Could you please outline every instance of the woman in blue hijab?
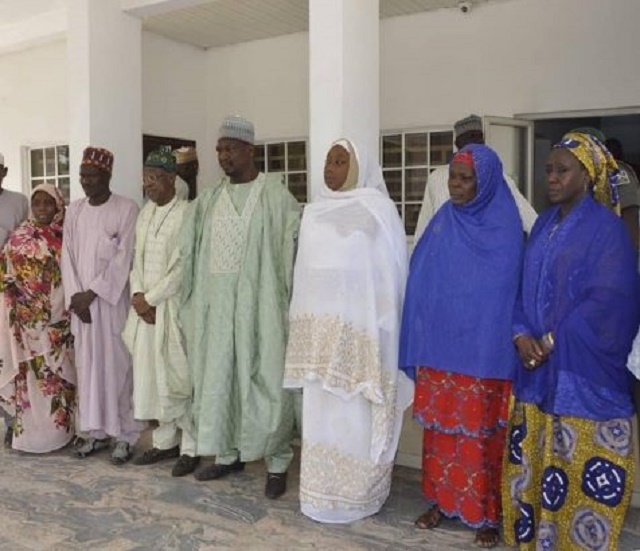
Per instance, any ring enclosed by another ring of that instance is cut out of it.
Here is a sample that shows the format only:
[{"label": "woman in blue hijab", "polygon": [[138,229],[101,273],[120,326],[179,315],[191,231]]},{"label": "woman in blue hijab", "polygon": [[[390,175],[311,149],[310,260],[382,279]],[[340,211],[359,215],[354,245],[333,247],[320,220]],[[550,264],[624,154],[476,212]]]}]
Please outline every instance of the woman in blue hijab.
[{"label": "woman in blue hijab", "polygon": [[496,153],[485,145],[471,144],[457,153],[450,164],[449,189],[451,199],[437,212],[416,247],[411,262],[401,332],[400,366],[416,383],[414,418],[424,427],[423,462],[423,492],[431,507],[415,521],[418,528],[435,528],[443,516],[455,517],[476,530],[476,545],[487,548],[498,544],[501,516],[500,490],[502,458],[505,442],[511,381],[518,359],[511,337],[512,315],[518,289],[524,244],[523,229],[513,197],[503,177],[502,165]]},{"label": "woman in blue hijab", "polygon": [[533,229],[525,256],[521,298],[515,311],[513,334],[520,358],[513,389],[515,403],[510,420],[508,450],[505,457],[503,490],[505,541],[522,549],[615,549],[631,496],[634,465],[631,418],[634,414],[632,377],[626,368],[626,360],[639,322],[639,305],[637,259],[627,230],[616,213],[616,162],[595,136],[575,132],[567,134],[552,150],[546,166],[548,193],[552,206],[539,217]]}]

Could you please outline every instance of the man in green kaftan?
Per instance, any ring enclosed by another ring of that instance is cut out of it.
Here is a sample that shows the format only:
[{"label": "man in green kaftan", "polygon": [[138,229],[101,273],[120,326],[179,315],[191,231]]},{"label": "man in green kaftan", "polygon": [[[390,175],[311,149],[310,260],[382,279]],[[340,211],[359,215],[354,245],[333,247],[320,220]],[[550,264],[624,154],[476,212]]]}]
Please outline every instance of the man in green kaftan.
[{"label": "man in green kaftan", "polygon": [[191,205],[183,229],[183,258],[185,269],[184,302],[182,318],[194,388],[193,408],[197,455],[216,455],[216,462],[195,472],[197,480],[213,480],[243,469],[245,462],[265,458],[268,473],[265,495],[275,499],[286,491],[286,473],[292,458],[291,441],[294,423],[292,395],[283,389],[284,360],[288,328],[288,310],[300,209],[280,177],[259,172],[254,163],[254,131],[251,122],[233,115],[223,120],[216,149],[219,163],[226,176],[213,188],[202,193]]}]

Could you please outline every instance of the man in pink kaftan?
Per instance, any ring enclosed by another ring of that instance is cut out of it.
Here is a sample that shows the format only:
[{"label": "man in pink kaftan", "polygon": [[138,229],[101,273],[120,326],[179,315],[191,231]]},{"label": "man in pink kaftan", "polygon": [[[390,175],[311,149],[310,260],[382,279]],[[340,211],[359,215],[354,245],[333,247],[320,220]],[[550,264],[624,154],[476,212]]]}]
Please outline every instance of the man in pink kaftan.
[{"label": "man in pink kaftan", "polygon": [[62,279],[65,290],[66,305],[72,313],[71,330],[74,336],[78,379],[78,428],[82,435],[74,451],[76,457],[83,458],[108,447],[111,439],[114,444],[111,457],[113,463],[122,464],[129,460],[143,425],[134,420],[132,402],[132,362],[121,336],[130,306],[128,280],[132,262],[135,227],[138,207],[134,201],[111,192],[109,187],[114,156],[105,149],[88,147],[84,152],[80,170],[80,182],[87,197],[72,202],[68,209],[64,230],[62,260]]}]

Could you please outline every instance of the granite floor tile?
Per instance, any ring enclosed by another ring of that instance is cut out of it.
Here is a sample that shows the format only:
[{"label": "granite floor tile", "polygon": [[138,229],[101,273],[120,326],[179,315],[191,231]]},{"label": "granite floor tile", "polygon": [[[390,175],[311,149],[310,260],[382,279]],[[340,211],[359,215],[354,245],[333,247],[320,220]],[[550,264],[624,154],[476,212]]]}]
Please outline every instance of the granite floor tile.
[{"label": "granite floor tile", "polygon": [[[413,520],[424,509],[419,486],[420,472],[399,466],[395,471],[392,494],[382,511],[374,517],[346,526],[326,526],[311,521],[300,514],[297,500],[298,464],[296,460],[290,473],[288,491],[280,500],[272,501],[264,497],[264,466],[261,462],[249,464],[245,471],[217,481],[198,482],[191,476],[178,479],[170,477],[172,461],[145,467],[128,464],[119,468],[110,464],[107,452],[81,461],[71,457],[68,450],[44,456],[32,456],[0,449],[0,551],[60,550],[125,551],[160,550],[164,551],[253,550],[257,551],[318,550],[337,551],[474,550],[473,533],[454,521],[445,520],[436,530],[425,532],[414,529]],[[619,547],[620,551],[640,551],[640,511],[632,509]]]}]

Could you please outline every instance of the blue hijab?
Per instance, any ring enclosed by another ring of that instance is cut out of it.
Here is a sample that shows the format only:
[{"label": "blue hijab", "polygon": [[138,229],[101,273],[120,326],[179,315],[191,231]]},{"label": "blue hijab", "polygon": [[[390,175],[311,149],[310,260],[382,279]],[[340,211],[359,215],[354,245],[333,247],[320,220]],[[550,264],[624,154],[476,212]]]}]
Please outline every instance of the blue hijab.
[{"label": "blue hijab", "polygon": [[485,145],[471,144],[461,150],[472,154],[477,184],[477,195],[465,205],[455,205],[449,200],[439,209],[416,246],[411,261],[401,329],[400,368],[415,380],[416,367],[423,366],[481,378],[511,379],[518,359],[512,340],[512,315],[518,289],[524,245],[523,228],[513,196],[504,178],[502,164],[494,151]]},{"label": "blue hijab", "polygon": [[545,413],[574,416],[597,421],[633,416],[632,377],[626,368],[626,361],[638,328],[640,309],[636,255],[624,223],[607,208],[598,203],[588,194],[562,221],[559,216],[560,206],[552,207],[540,215],[532,231],[525,257],[521,298],[518,302],[514,317],[514,334],[528,334],[538,339],[549,331],[553,332],[555,344],[549,359],[532,372],[520,365],[517,370],[513,390],[519,400],[535,404]]}]

